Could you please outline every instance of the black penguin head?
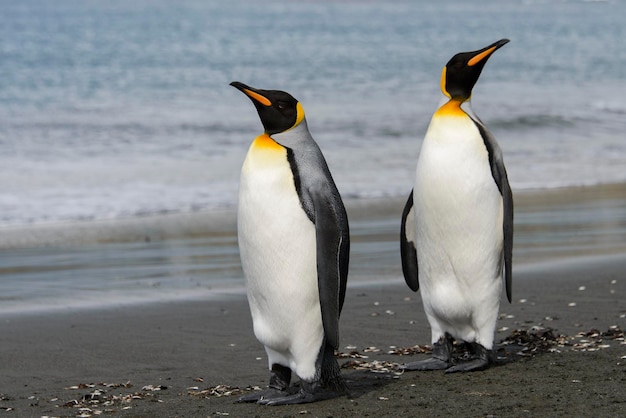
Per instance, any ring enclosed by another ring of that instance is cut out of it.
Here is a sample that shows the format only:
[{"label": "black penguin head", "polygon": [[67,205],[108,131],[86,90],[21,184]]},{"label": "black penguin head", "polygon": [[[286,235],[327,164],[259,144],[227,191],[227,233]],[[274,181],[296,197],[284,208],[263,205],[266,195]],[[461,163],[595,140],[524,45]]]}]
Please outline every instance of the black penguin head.
[{"label": "black penguin head", "polygon": [[229,84],[248,96],[252,101],[256,108],[266,133],[269,135],[280,133],[292,128],[300,124],[304,117],[304,112],[299,102],[289,94],[283,91],[275,90],[264,90],[253,88],[242,83],[236,81]]},{"label": "black penguin head", "polygon": [[453,99],[464,101],[470,98],[472,90],[480,75],[483,68],[491,54],[510,41],[507,39],[502,39],[482,49],[475,51],[458,53],[447,63],[443,70],[441,82],[441,90],[447,96]]}]

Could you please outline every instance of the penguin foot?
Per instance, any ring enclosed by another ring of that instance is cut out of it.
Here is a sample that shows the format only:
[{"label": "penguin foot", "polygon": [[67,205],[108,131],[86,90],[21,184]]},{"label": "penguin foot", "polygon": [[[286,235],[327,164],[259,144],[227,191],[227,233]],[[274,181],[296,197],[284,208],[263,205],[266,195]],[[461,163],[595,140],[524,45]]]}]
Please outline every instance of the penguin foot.
[{"label": "penguin foot", "polygon": [[291,394],[289,391],[292,370],[288,367],[276,363],[271,366],[269,385],[268,389],[256,392],[240,397],[237,402],[244,403],[258,402],[259,403],[264,400],[285,397]]},{"label": "penguin foot", "polygon": [[260,391],[256,391],[250,394],[239,397],[237,401],[239,403],[264,403],[272,399],[283,398],[289,396],[288,391],[284,390],[280,390],[271,388],[264,390]]},{"label": "penguin foot", "polygon": [[314,394],[308,393],[302,390],[297,393],[292,395],[288,395],[283,392],[283,396],[267,398],[259,399],[257,403],[265,405],[273,405],[271,406],[284,405],[298,404],[309,403],[314,402],[321,399]]},{"label": "penguin foot", "polygon": [[453,340],[450,334],[446,333],[438,339],[433,345],[433,356],[428,359],[409,363],[401,366],[401,369],[408,371],[422,371],[443,370],[448,368],[451,366],[452,356],[452,346]]},{"label": "penguin foot", "polygon": [[401,369],[407,371],[425,371],[442,370],[450,368],[450,363],[446,361],[433,357],[428,359],[409,363],[400,366]]},{"label": "penguin foot", "polygon": [[488,359],[479,358],[477,359],[460,363],[446,369],[445,373],[467,372],[484,370],[489,367],[489,363]]},{"label": "penguin foot", "polygon": [[478,371],[484,370],[488,368],[490,363],[491,350],[486,349],[485,347],[478,343],[470,343],[470,351],[476,356],[473,360],[465,361],[461,362],[447,369],[445,373],[465,372]]},{"label": "penguin foot", "polygon": [[321,386],[319,381],[308,382],[301,380],[300,383],[300,390],[296,393],[285,393],[284,396],[261,399],[257,402],[260,404],[276,406],[277,405],[285,405],[310,403],[338,397],[345,394],[345,384],[343,389],[335,389],[325,386]]}]

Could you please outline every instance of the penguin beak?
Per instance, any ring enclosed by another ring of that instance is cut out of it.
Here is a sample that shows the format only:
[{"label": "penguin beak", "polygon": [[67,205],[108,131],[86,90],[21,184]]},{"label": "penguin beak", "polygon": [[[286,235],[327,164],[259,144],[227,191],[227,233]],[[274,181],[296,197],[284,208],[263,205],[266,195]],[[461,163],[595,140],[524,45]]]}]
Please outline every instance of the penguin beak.
[{"label": "penguin beak", "polygon": [[480,50],[476,51],[474,56],[468,61],[467,65],[471,67],[479,63],[484,61],[494,52],[509,42],[509,39],[502,39]]},{"label": "penguin beak", "polygon": [[236,88],[241,91],[254,101],[264,106],[268,107],[272,106],[272,102],[268,98],[262,94],[262,90],[253,88],[243,83],[236,81],[230,83],[230,85]]}]

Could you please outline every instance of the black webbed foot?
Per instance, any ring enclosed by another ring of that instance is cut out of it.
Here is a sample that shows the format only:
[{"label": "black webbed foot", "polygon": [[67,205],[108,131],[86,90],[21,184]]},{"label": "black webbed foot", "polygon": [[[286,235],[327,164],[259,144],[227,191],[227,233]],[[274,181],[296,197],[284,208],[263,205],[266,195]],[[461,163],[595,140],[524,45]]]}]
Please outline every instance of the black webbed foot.
[{"label": "black webbed foot", "polygon": [[423,371],[442,370],[450,368],[450,363],[433,357],[424,360],[408,363],[400,366],[401,369],[408,371]]},{"label": "black webbed foot", "polygon": [[261,401],[279,398],[283,398],[291,395],[288,391],[291,379],[291,369],[285,366],[278,364],[273,364],[270,374],[270,379],[268,389],[261,391],[250,393],[239,398],[237,402],[252,402],[265,403]]},{"label": "black webbed foot", "polygon": [[452,364],[452,337],[447,333],[433,344],[433,356],[429,359],[409,363],[401,366],[402,369],[408,371],[427,371],[448,369]]},{"label": "black webbed foot", "polygon": [[285,390],[281,390],[270,388],[260,391],[256,391],[247,395],[242,396],[238,398],[237,402],[244,403],[264,403],[268,401],[268,400],[280,398],[288,396],[290,394]]},{"label": "black webbed foot", "polygon": [[479,371],[484,370],[488,368],[490,364],[490,351],[480,344],[476,343],[472,343],[470,347],[474,358],[468,361],[464,361],[457,364],[447,369],[446,368],[446,373],[466,372]]}]

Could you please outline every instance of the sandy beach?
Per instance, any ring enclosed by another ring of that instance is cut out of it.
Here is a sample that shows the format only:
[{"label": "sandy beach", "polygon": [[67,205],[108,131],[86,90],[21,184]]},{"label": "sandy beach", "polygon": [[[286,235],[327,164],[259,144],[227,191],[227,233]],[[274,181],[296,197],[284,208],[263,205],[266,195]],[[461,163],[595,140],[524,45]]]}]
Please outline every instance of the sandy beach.
[{"label": "sandy beach", "polygon": [[[484,372],[450,375],[439,372],[400,373],[395,366],[429,354],[397,355],[418,344],[423,347],[429,343],[430,331],[422,309],[420,295],[409,290],[402,281],[397,250],[400,201],[352,202],[349,207],[353,244],[349,285],[341,321],[341,362],[350,394],[310,405],[271,407],[235,403],[238,394],[267,384],[268,375],[264,349],[253,336],[248,305],[241,289],[226,290],[211,300],[188,299],[139,304],[13,314],[0,317],[0,415],[20,417],[65,417],[106,415],[136,417],[283,417],[302,416],[325,417],[503,416],[626,416],[626,346],[622,332],[626,326],[626,187],[620,185],[521,193],[516,195],[516,231],[513,304],[503,297],[495,342],[509,341],[521,332],[530,334],[538,345],[498,345],[501,361]],[[204,213],[115,223],[118,229],[103,226],[99,234],[91,227],[59,225],[32,231],[17,245],[18,230],[6,232],[2,246],[5,252],[20,245],[54,248],[62,243],[165,240],[201,234],[235,234],[233,213],[220,213],[212,226],[197,227]]]}]

